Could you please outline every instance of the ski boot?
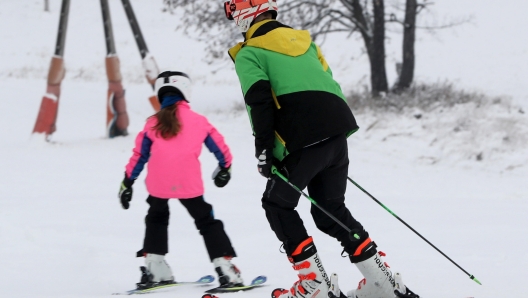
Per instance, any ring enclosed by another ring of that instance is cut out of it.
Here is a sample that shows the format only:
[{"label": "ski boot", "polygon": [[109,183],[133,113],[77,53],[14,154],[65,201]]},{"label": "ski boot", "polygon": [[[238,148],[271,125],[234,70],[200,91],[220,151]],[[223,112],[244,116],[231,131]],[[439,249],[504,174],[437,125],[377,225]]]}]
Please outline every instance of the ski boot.
[{"label": "ski boot", "polygon": [[299,279],[289,291],[285,289],[279,288],[272,291],[272,298],[327,298],[331,286],[330,277],[326,272],[317,253],[316,249],[311,236],[299,245],[289,258],[294,270],[299,271]]},{"label": "ski boot", "polygon": [[175,283],[172,273],[171,269],[165,260],[164,255],[150,254],[146,254],[145,258],[145,262],[146,266],[141,266],[140,268],[142,275],[139,283],[137,283],[137,289],[145,289],[150,288],[156,286]]},{"label": "ski boot", "polygon": [[223,256],[225,257],[221,257],[213,259],[213,264],[218,275],[219,279],[220,287],[225,288],[236,287],[243,286],[243,279],[241,278],[240,271],[235,265],[231,263],[232,257],[228,256]]},{"label": "ski boot", "polygon": [[359,246],[353,255],[349,256],[352,263],[356,265],[365,278],[360,281],[356,290],[348,291],[347,298],[392,298],[396,297],[405,298],[418,298],[420,297],[408,289],[404,284],[400,273],[392,273],[388,264],[383,259],[384,253],[376,250],[377,245],[368,238]]}]

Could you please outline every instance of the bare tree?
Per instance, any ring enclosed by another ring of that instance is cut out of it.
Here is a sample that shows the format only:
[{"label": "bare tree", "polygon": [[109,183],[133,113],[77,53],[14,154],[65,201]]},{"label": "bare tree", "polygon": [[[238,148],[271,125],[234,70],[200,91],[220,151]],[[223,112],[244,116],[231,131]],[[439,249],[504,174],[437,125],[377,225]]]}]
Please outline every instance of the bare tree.
[{"label": "bare tree", "polygon": [[398,79],[395,90],[401,90],[406,89],[410,87],[412,83],[414,78],[415,58],[415,52],[414,50],[415,40],[416,18],[418,10],[418,5],[417,0],[406,0],[405,19],[403,25],[403,49],[402,53],[403,58],[401,72]]},{"label": "bare tree", "polygon": [[[284,24],[297,28],[309,30],[313,39],[323,38],[328,34],[338,32],[345,32],[351,35],[357,32],[362,36],[370,64],[371,76],[371,93],[376,96],[389,91],[385,65],[385,22],[396,22],[402,24],[404,28],[403,32],[404,38],[403,44],[404,50],[401,74],[397,84],[397,88],[408,88],[413,81],[414,65],[414,50],[416,22],[416,16],[425,5],[425,1],[419,4],[416,0],[406,0],[405,19],[402,23],[393,12],[389,14],[385,12],[385,0],[282,0],[279,4],[279,20],[285,20]],[[210,63],[224,57],[227,49],[241,39],[240,33],[231,21],[226,19],[223,8],[223,3],[207,0],[164,0],[165,11],[169,11],[181,17],[181,23],[177,26],[190,36],[206,42],[208,55],[207,59]],[[391,0],[399,4],[404,0]],[[427,29],[441,28],[442,26],[433,27]],[[390,14],[390,19],[384,19]]]},{"label": "bare tree", "polygon": [[[373,0],[372,11],[373,18],[367,11],[369,0],[344,0],[285,0],[280,3],[280,19],[284,19],[286,24],[293,27],[305,29],[310,31],[314,40],[334,32],[360,33],[363,39],[371,66],[371,81],[373,95],[388,91],[388,86],[385,68],[385,52],[384,41],[385,37],[384,20],[384,0]],[[181,16],[182,21],[178,27],[183,30],[189,35],[207,42],[208,60],[211,62],[218,58],[225,57],[226,49],[233,45],[241,36],[233,24],[225,18],[222,3],[203,0],[164,0],[165,9]]]},{"label": "bare tree", "polygon": [[381,93],[388,93],[388,84],[385,65],[385,15],[384,0],[373,0],[373,17],[374,21],[372,42],[367,48],[370,53],[369,55],[371,70],[371,90],[373,95],[377,96]]},{"label": "bare tree", "polygon": [[398,23],[402,28],[403,33],[402,52],[402,62],[397,63],[398,78],[392,91],[399,92],[411,87],[414,79],[415,59],[415,51],[416,29],[424,29],[430,33],[434,33],[436,30],[441,29],[451,28],[471,21],[473,17],[452,18],[446,21],[440,23],[428,21],[429,25],[418,25],[417,17],[424,11],[427,11],[429,6],[435,4],[427,0],[417,1],[419,0],[406,0],[404,6],[400,5],[402,0],[392,0],[397,4],[393,6],[393,10],[403,12],[403,22],[396,16],[395,12],[390,13],[390,17],[387,23]]}]

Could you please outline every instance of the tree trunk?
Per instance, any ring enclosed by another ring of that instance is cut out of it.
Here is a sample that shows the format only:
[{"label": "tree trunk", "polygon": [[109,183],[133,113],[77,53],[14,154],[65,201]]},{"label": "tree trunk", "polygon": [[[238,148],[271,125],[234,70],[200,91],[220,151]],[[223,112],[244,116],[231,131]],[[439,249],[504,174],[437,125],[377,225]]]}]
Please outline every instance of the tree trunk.
[{"label": "tree trunk", "polygon": [[369,58],[369,62],[371,62],[372,52],[372,30],[369,25],[365,17],[361,3],[357,0],[353,0],[351,4],[353,8],[353,17],[355,21],[359,24],[358,27],[360,33],[363,39],[367,52]]},{"label": "tree trunk", "polygon": [[372,43],[369,51],[369,56],[371,67],[371,77],[372,93],[374,96],[378,96],[382,93],[388,92],[388,84],[385,65],[385,48],[384,44],[385,40],[385,25],[384,0],[373,0],[373,13],[374,19]]},{"label": "tree trunk", "polygon": [[415,43],[415,37],[417,6],[417,0],[406,0],[406,9],[404,25],[403,46],[403,60],[401,72],[397,85],[396,89],[401,90],[406,89],[410,87],[413,81],[415,64],[415,51],[414,47]]}]

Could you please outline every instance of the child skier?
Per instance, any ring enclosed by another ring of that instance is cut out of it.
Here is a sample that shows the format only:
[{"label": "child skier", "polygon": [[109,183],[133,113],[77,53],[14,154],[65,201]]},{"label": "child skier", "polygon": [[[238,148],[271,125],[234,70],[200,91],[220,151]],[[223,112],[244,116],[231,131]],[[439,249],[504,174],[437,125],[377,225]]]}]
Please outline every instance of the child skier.
[{"label": "child skier", "polygon": [[148,161],[148,173],[146,179],[146,184],[149,195],[146,202],[151,206],[145,219],[146,229],[143,247],[138,253],[138,257],[144,256],[146,267],[141,268],[143,273],[138,288],[145,288],[174,282],[173,274],[165,259],[168,249],[169,199],[177,198],[194,219],[197,228],[203,237],[207,251],[218,275],[221,288],[239,286],[243,284],[240,272],[230,261],[236,254],[220,220],[214,218],[212,206],[203,199],[204,190],[199,159],[203,143],[218,159],[219,164],[213,175],[215,186],[224,187],[230,179],[230,169],[232,161],[231,153],[222,136],[208,121],[205,117],[192,111],[188,103],[191,89],[191,81],[187,75],[180,72],[168,71],[160,73],[155,83],[155,87],[162,109],[148,119],[143,130],[138,134],[133,154],[126,167],[125,177],[121,184],[119,196],[123,208],[128,210],[132,195],[132,185]]},{"label": "child skier", "polygon": [[339,295],[337,282],[326,273],[312,238],[308,234],[296,209],[300,194],[278,176],[272,175],[272,165],[276,166],[299,189],[307,188],[311,197],[323,208],[354,232],[354,237],[323,212],[312,205],[311,213],[317,227],[323,232],[338,240],[352,263],[356,265],[365,278],[359,284],[358,289],[349,292],[347,297],[362,298],[416,297],[403,283],[399,273],[393,274],[383,259],[383,253],[377,251],[376,246],[362,226],[351,214],[344,204],[349,162],[346,138],[359,129],[338,83],[332,77],[332,73],[318,46],[314,44],[308,31],[294,29],[276,21],[278,8],[276,0],[233,0],[223,3],[227,18],[234,21],[243,34],[245,40],[229,50],[241,85],[254,133],[258,172],[268,180],[262,199],[262,205],[272,230],[283,244],[289,260],[298,273],[299,279],[290,290],[276,289],[271,296],[277,298],[323,298]]}]

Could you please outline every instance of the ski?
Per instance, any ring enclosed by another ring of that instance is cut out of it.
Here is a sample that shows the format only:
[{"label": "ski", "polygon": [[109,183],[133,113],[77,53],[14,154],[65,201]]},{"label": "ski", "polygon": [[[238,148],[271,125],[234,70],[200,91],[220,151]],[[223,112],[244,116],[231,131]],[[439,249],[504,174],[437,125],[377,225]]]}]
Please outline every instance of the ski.
[{"label": "ski", "polygon": [[[148,82],[154,91],[155,86],[155,82],[160,71],[154,58],[149,52],[148,48],[140,28],[131,4],[129,0],[121,0],[130,25],[132,30],[141,56],[146,78]],[[156,112],[160,110],[160,105],[156,95],[154,94],[149,97],[149,101]]]},{"label": "ski", "polygon": [[202,277],[196,281],[186,282],[174,282],[159,284],[155,286],[141,289],[139,288],[127,291],[126,292],[114,293],[111,295],[125,295],[144,294],[157,292],[158,290],[177,287],[181,286],[198,285],[205,285],[213,282],[216,279],[211,275],[207,275]]},{"label": "ski", "polygon": [[60,86],[65,74],[64,61],[63,62],[64,51],[70,4],[70,0],[63,0],[62,3],[59,24],[58,33],[56,42],[54,55],[52,58],[47,79],[47,87],[46,92],[43,96],[34,128],[32,133],[43,133],[48,142],[50,135],[56,131],[56,124],[58,109],[60,94]]},{"label": "ski", "polygon": [[[229,293],[250,290],[263,285],[267,280],[266,276],[259,276],[252,280],[252,282],[248,285],[244,286],[232,287],[218,287],[207,290],[205,293],[213,294],[222,293]],[[210,295],[208,296],[207,294],[202,297],[209,298],[214,297],[214,295]]]}]

